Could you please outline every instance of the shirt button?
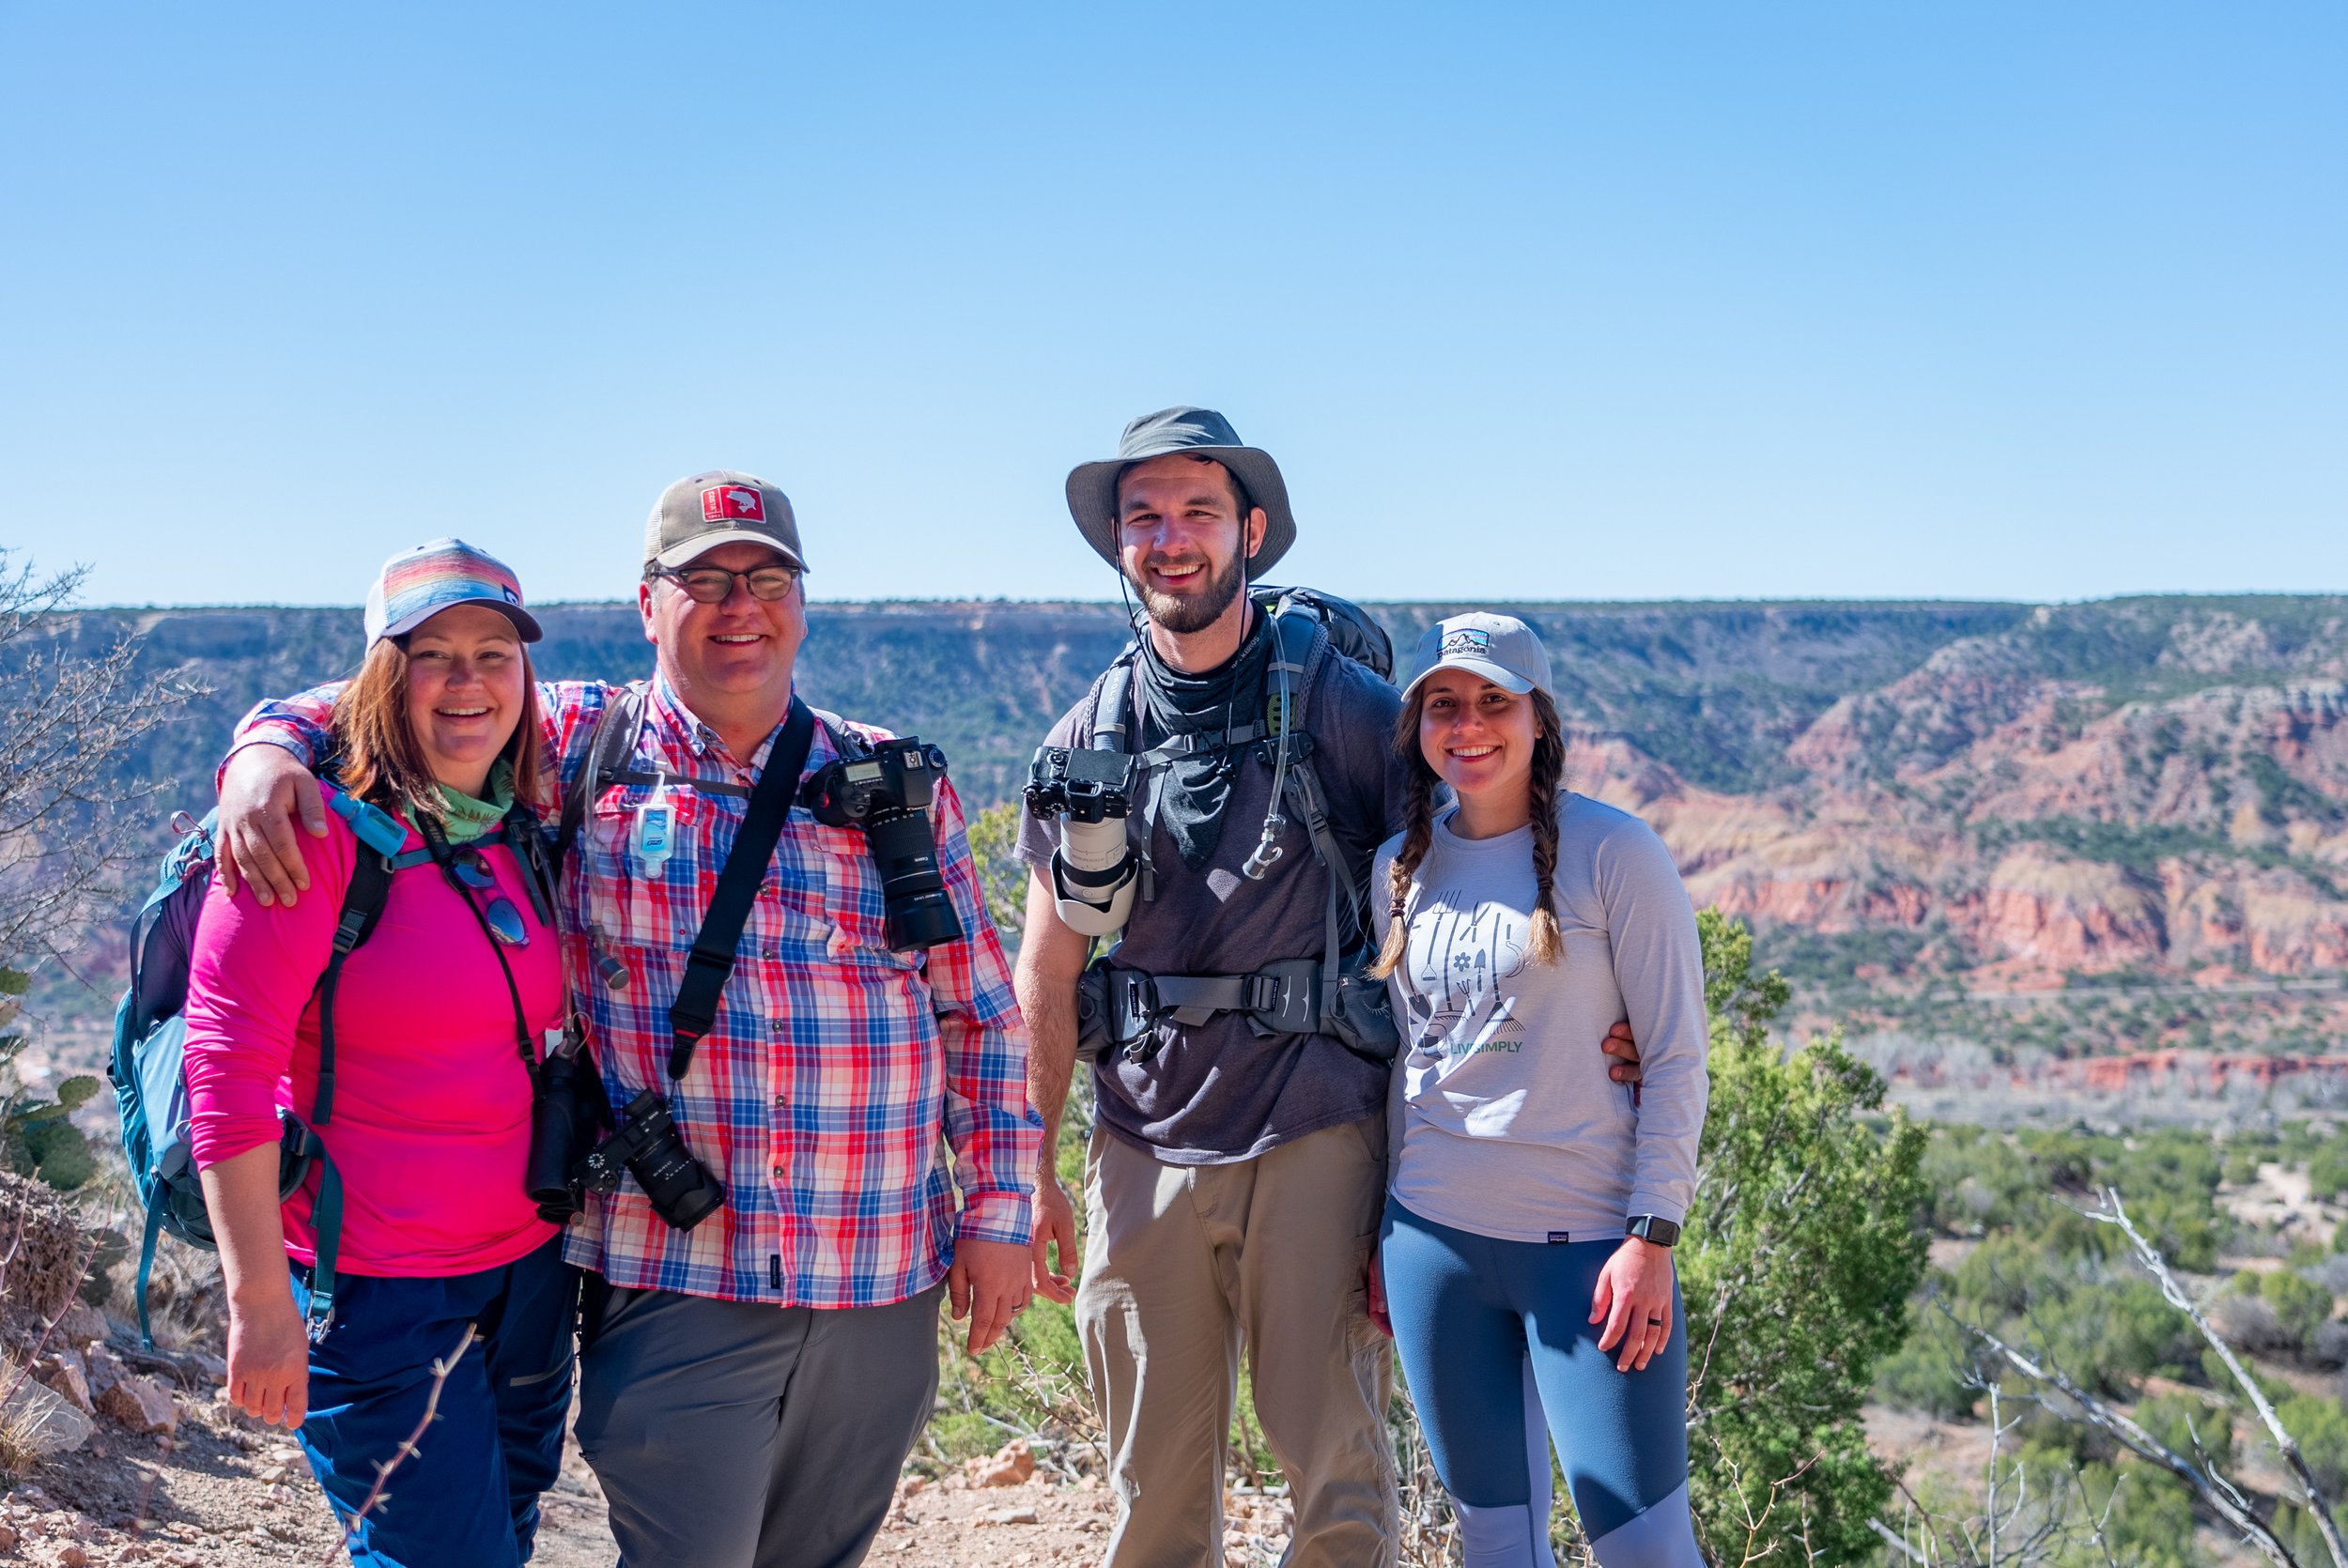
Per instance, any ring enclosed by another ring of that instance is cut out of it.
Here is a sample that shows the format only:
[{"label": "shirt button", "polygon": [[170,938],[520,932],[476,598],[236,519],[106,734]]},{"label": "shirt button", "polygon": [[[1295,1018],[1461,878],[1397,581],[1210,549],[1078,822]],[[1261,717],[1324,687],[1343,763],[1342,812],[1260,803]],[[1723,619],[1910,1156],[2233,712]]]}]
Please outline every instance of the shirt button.
[{"label": "shirt button", "polygon": [[778,955],[778,948],[768,947],[764,950],[764,957],[770,961],[777,959]]},{"label": "shirt button", "polygon": [[779,1181],[783,1176],[783,1167],[780,1164],[776,1164],[771,1169],[772,1176]]}]

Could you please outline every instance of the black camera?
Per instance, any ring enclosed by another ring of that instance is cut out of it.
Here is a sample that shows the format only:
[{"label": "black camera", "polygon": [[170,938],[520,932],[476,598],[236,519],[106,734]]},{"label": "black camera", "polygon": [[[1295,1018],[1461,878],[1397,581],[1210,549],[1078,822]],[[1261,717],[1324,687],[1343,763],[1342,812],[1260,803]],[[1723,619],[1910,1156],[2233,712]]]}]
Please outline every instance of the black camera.
[{"label": "black camera", "polygon": [[948,767],[943,750],[911,736],[873,743],[865,756],[840,758],[810,777],[800,797],[819,822],[834,827],[857,826],[863,830],[883,886],[886,944],[894,951],[916,951],[961,939],[965,932],[945,890],[927,809]]},{"label": "black camera", "polygon": [[1046,820],[1064,813],[1076,822],[1090,823],[1127,817],[1137,790],[1137,760],[1127,753],[1098,749],[1043,746],[1036,751],[1024,798],[1030,814]]},{"label": "black camera", "polygon": [[662,1221],[680,1230],[689,1230],[724,1205],[725,1186],[685,1148],[663,1098],[647,1088],[626,1107],[619,1129],[590,1152],[579,1167],[586,1190],[607,1196],[617,1190],[623,1170],[635,1177]]}]

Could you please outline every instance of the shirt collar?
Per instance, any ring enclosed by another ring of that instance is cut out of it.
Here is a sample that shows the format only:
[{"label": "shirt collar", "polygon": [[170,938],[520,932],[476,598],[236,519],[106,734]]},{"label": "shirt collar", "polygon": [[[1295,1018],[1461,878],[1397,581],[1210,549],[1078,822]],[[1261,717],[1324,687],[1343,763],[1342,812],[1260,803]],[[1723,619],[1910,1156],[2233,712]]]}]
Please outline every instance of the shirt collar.
[{"label": "shirt collar", "polygon": [[[734,763],[750,772],[763,768],[781,728],[780,724],[761,742],[748,760],[734,759],[719,735],[687,708],[661,670],[656,669],[651,687],[654,711],[666,731],[683,738],[693,758]],[[811,753],[811,764],[829,751],[819,727],[815,748]]]}]

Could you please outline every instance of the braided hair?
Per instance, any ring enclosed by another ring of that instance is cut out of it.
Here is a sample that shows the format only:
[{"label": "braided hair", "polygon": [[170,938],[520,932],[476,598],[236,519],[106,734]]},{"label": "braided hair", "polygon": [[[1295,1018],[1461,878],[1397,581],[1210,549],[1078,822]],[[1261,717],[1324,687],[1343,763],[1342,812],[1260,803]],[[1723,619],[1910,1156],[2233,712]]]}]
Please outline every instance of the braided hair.
[{"label": "braided hair", "polygon": [[[1562,933],[1554,910],[1554,879],[1558,835],[1556,798],[1564,784],[1565,747],[1561,716],[1550,694],[1537,687],[1529,693],[1537,727],[1528,788],[1537,891],[1536,905],[1530,916],[1528,955],[1539,963],[1555,964],[1563,956]],[[1403,842],[1390,866],[1388,877],[1388,930],[1370,976],[1389,978],[1401,964],[1408,947],[1407,904],[1411,886],[1431,844],[1433,793],[1440,777],[1426,761],[1418,740],[1424,688],[1406,703],[1397,722],[1394,744],[1405,770]]]},{"label": "braided hair", "polygon": [[1537,730],[1529,781],[1534,867],[1537,883],[1536,903],[1529,919],[1528,956],[1541,964],[1553,965],[1563,958],[1562,933],[1554,909],[1554,880],[1559,835],[1557,799],[1564,784],[1565,746],[1561,718],[1552,698],[1537,686],[1530,693]]}]

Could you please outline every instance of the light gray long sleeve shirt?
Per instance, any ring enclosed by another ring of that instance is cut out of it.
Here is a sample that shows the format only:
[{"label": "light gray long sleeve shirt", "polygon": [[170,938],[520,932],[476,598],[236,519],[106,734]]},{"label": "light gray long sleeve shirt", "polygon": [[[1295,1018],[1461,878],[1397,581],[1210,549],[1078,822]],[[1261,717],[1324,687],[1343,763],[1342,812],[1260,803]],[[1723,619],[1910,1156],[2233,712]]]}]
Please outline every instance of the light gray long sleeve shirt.
[{"label": "light gray long sleeve shirt", "polygon": [[[1408,955],[1389,982],[1405,1050],[1392,1086],[1393,1159],[1388,1190],[1406,1207],[1430,1221],[1497,1238],[1537,1242],[1621,1237],[1628,1217],[1649,1213],[1678,1223],[1692,1199],[1697,1148],[1708,1097],[1703,972],[1692,906],[1665,845],[1638,817],[1574,792],[1559,795],[1554,900],[1565,953],[1554,966],[1532,962],[1525,949],[1537,890],[1530,827],[1478,841],[1451,832],[1452,812],[1439,816],[1407,904]],[[1641,1094],[1612,1081],[1599,1044],[1612,1024],[1628,1019],[1640,1047],[1645,1079]],[[1400,836],[1381,846],[1371,887],[1383,894]],[[1375,899],[1381,940],[1389,923],[1383,898]]]}]

